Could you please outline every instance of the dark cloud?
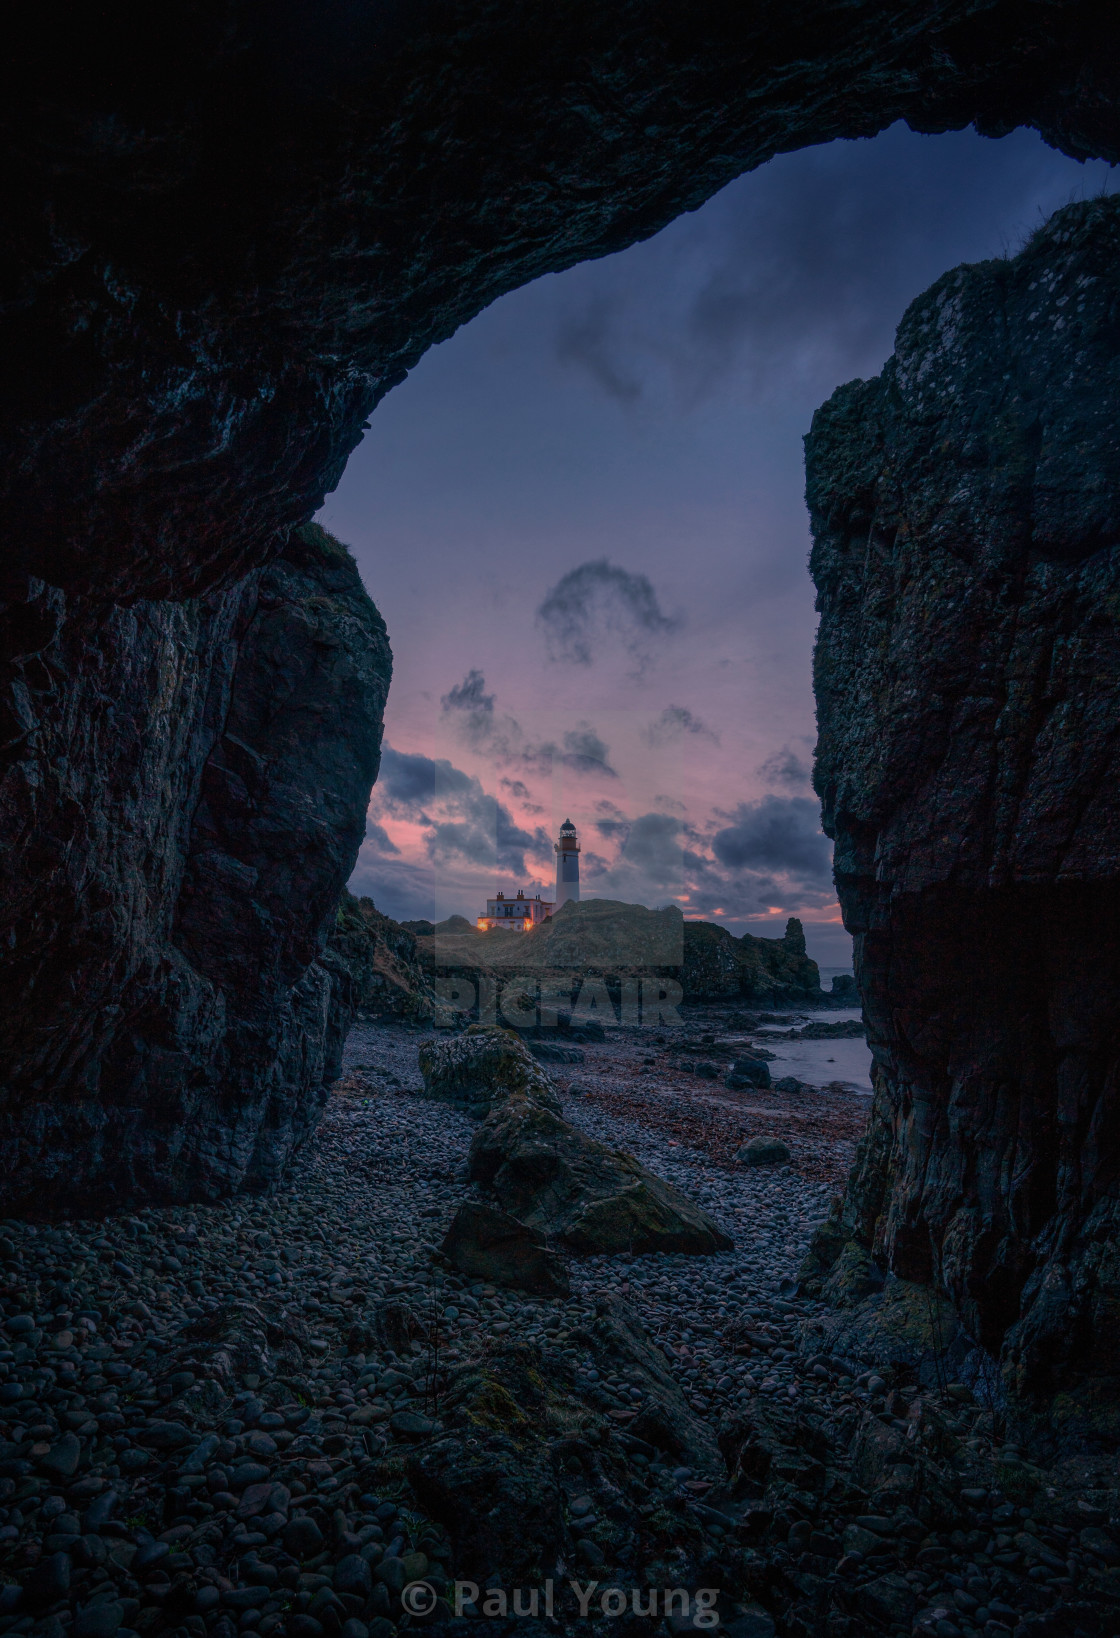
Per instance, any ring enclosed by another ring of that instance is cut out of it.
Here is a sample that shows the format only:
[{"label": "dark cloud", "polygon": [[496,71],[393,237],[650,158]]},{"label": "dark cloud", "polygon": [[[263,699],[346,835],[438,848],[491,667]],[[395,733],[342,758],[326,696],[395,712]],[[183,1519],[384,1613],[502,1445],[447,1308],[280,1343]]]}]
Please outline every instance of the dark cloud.
[{"label": "dark cloud", "polygon": [[471,668],[465,677],[463,683],[453,686],[450,691],[441,698],[441,706],[445,712],[454,710],[479,711],[492,716],[494,709],[495,695],[485,693],[485,679],[483,673],[477,669]]},{"label": "dark cloud", "polygon": [[703,739],[715,744],[719,743],[718,735],[688,709],[670,704],[644,731],[644,737],[651,747],[658,748],[687,736]]},{"label": "dark cloud", "polygon": [[430,865],[415,865],[402,858],[387,860],[368,846],[363,846],[349,884],[350,891],[359,896],[367,894],[381,911],[397,920],[420,918],[434,919],[434,877]]},{"label": "dark cloud", "polygon": [[523,738],[519,724],[507,715],[499,718],[495,711],[495,696],[485,692],[485,677],[479,669],[471,668],[462,683],[454,685],[440,700],[444,717],[451,720],[458,738],[473,748],[500,761],[513,755]]},{"label": "dark cloud", "polygon": [[588,722],[581,722],[576,729],[566,732],[563,739],[564,750],[559,759],[566,766],[576,771],[603,773],[611,777],[617,777],[616,771],[608,763],[609,749]]},{"label": "dark cloud", "polygon": [[394,844],[382,825],[367,817],[365,836],[365,843],[370,846],[371,850],[384,855],[398,855],[401,850]]},{"label": "dark cloud", "polygon": [[623,860],[663,886],[669,887],[680,883],[683,859],[682,834],[684,829],[681,820],[671,815],[654,812],[638,816],[630,826],[622,852]]},{"label": "dark cloud", "polygon": [[537,620],[545,632],[549,657],[559,662],[589,666],[601,648],[621,644],[638,670],[644,669],[652,657],[651,640],[665,637],[678,629],[681,620],[665,615],[648,576],[611,565],[606,558],[584,563],[564,575],[546,595],[537,611]]},{"label": "dark cloud", "polygon": [[831,845],[819,830],[819,806],[808,799],[769,797],[723,816],[731,821],[713,833],[699,829],[670,811],[654,810],[629,819],[617,810],[602,813],[593,821],[593,829],[614,851],[613,860],[596,855],[594,867],[584,853],[584,875],[598,895],[649,905],[675,900],[691,913],[740,920],[765,913],[775,904],[814,908],[834,902],[830,868]]},{"label": "dark cloud", "polygon": [[509,792],[510,796],[527,812],[534,814],[540,814],[546,812],[545,808],[533,801],[531,792],[524,782],[518,779],[501,778],[500,783],[501,787]]},{"label": "dark cloud", "polygon": [[578,312],[571,312],[561,317],[556,340],[556,352],[559,360],[585,369],[607,394],[622,403],[630,404],[642,395],[641,382],[621,366],[613,342],[617,324],[618,301],[608,297],[593,298]]},{"label": "dark cloud", "polygon": [[530,833],[516,823],[508,808],[484,790],[479,780],[445,760],[384,748],[375,799],[383,811],[425,827],[428,857],[437,865],[460,860],[480,867],[495,868],[519,877],[528,874],[524,855],[551,856],[551,840],[541,827]]},{"label": "dark cloud", "polygon": [[772,785],[782,785],[789,789],[803,788],[810,783],[811,769],[808,762],[800,757],[788,746],[784,746],[761,763],[756,770],[757,776]]},{"label": "dark cloud", "polygon": [[820,805],[810,798],[767,796],[756,802],[740,804],[732,816],[732,823],[716,832],[711,844],[715,859],[729,871],[768,872],[788,878],[790,882],[806,888],[820,888],[831,883],[831,842],[820,830]]},{"label": "dark cloud", "polygon": [[[379,773],[374,795],[379,807],[393,816],[411,819],[421,823],[427,823],[426,809],[435,802],[437,778],[441,770],[439,764],[425,755],[399,752],[387,744],[383,748]],[[469,785],[471,777],[454,769],[450,763],[444,762],[442,766],[444,780],[449,776]]]},{"label": "dark cloud", "polygon": [[687,829],[678,817],[658,812],[648,812],[632,818],[605,816],[595,821],[594,828],[603,839],[617,849],[613,861],[598,860],[593,874],[598,895],[651,906],[676,899],[685,888],[684,852],[683,841]]},{"label": "dark cloud", "polygon": [[[500,766],[515,763],[522,769],[531,769],[548,776],[556,764],[577,773],[618,777],[609,761],[609,748],[589,722],[581,721],[574,730],[566,731],[561,746],[550,740],[533,741],[513,716],[495,711],[495,695],[485,693],[485,678],[480,670],[472,668],[461,683],[441,697],[441,706],[445,719],[450,721],[459,738],[477,752]],[[521,782],[517,782],[526,797],[530,793]]]},{"label": "dark cloud", "polygon": [[[969,132],[922,141],[900,124],[872,141],[839,141],[784,156],[731,184],[699,214],[675,222],[639,254],[613,258],[583,279],[583,302],[572,300],[557,320],[555,348],[559,360],[582,370],[611,398],[629,407],[656,396],[662,381],[686,404],[704,400],[734,373],[756,394],[790,397],[791,389],[826,397],[841,379],[876,373],[891,350],[895,326],[912,297],[954,262],[990,253],[993,200],[1000,199],[1003,219],[1012,223],[1016,207],[1024,213],[1017,230],[1005,236],[1004,252],[1014,252],[1026,232],[1070,195],[1070,175],[1025,131],[998,143],[977,143]],[[1117,186],[1101,167],[1086,168],[1078,189]]]}]

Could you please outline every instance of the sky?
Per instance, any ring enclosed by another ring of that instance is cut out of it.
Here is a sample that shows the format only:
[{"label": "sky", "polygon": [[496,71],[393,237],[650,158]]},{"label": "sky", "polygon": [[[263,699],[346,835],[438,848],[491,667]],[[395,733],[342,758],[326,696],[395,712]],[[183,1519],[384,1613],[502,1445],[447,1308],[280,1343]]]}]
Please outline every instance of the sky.
[{"label": "sky", "polygon": [[477,916],[496,890],[553,893],[555,833],[569,816],[580,831],[582,896],[680,908],[740,933],[779,937],[790,914],[803,919],[810,955],[833,969],[851,964],[810,775],[815,727],[810,668],[815,629],[801,445],[815,408],[842,382],[879,373],[906,305],[953,265],[1011,253],[1057,207],[1120,182],[1104,163],[1077,164],[1022,130],[995,142],[968,132],[922,137],[899,125],[871,140],[837,142],[776,159],[630,250],[541,279],[499,300],[426,356],[382,404],[318,521],[348,544],[388,627],[395,657],[382,764],[352,885],[395,919]]}]

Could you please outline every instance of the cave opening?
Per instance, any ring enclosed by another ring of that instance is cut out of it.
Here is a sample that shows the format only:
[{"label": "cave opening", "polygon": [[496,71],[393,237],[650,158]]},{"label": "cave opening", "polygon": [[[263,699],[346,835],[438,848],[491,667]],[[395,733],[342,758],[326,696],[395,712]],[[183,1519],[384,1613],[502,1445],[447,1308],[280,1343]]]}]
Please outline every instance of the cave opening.
[{"label": "cave opening", "polygon": [[[923,137],[898,124],[879,136],[781,155],[642,243],[511,292],[427,354],[381,406],[318,521],[349,545],[395,643],[381,772],[351,887],[397,920],[473,919],[495,886],[551,888],[553,834],[570,807],[593,842],[582,870],[583,895],[679,903],[687,913],[768,937],[796,915],[826,976],[851,970],[851,945],[840,924],[827,848],[815,845],[811,652],[815,631],[801,447],[814,410],[845,380],[879,374],[907,305],[951,266],[1011,255],[1056,208],[1115,186],[1108,164],[1070,160],[1024,129],[993,142],[970,131]],[[585,734],[590,757],[564,756],[564,732]],[[452,764],[437,791],[434,761]]]}]

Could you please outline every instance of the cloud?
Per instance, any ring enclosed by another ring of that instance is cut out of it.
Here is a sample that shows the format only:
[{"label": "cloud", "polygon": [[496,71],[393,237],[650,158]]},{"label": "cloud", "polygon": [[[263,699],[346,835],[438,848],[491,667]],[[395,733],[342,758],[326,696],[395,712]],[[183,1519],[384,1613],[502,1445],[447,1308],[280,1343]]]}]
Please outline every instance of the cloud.
[{"label": "cloud", "polygon": [[809,799],[768,796],[722,816],[729,822],[714,830],[700,828],[672,812],[659,808],[631,818],[605,803],[591,827],[614,854],[610,859],[584,851],[584,877],[597,895],[650,905],[676,901],[689,913],[737,920],[765,913],[776,904],[807,910],[832,903],[831,844],[819,829],[819,806]]},{"label": "cloud", "polygon": [[594,828],[605,841],[618,847],[614,859],[610,861],[594,854],[595,865],[591,871],[597,894],[629,902],[653,905],[677,898],[685,888],[684,843],[686,828],[680,819],[672,815],[654,811],[632,818],[605,816],[595,821]]},{"label": "cloud", "polygon": [[519,826],[506,806],[484,790],[479,780],[447,761],[385,747],[374,799],[382,811],[424,827],[427,856],[437,865],[462,860],[479,867],[496,868],[519,877],[527,875],[526,852],[539,858],[551,856],[551,840],[542,828],[529,832]]},{"label": "cloud", "polygon": [[[899,124],[873,141],[840,141],[782,156],[728,186],[697,215],[682,217],[649,244],[567,276],[564,303],[555,322],[554,351],[559,362],[580,371],[605,395],[631,412],[668,396],[690,406],[708,399],[734,374],[754,397],[788,400],[792,389],[823,399],[845,378],[875,374],[892,349],[895,326],[913,296],[953,263],[990,255],[993,200],[1000,199],[1004,221],[1020,210],[1023,228],[1066,200],[1071,180],[1025,133],[982,145],[964,133],[922,139]],[[1116,186],[1102,166],[1099,173],[1106,186]]]},{"label": "cloud", "polygon": [[[589,722],[583,721],[564,734],[561,746],[550,740],[533,742],[516,719],[507,713],[497,714],[494,695],[485,692],[485,678],[481,671],[472,667],[463,680],[441,698],[442,712],[460,739],[472,749],[500,766],[515,762],[519,767],[550,775],[555,764],[574,772],[618,777],[615,769],[609,763],[609,748]],[[524,796],[530,795],[526,787],[518,780]]]},{"label": "cloud", "polygon": [[663,710],[658,718],[651,722],[643,732],[643,736],[651,747],[658,748],[687,736],[704,739],[714,744],[719,744],[718,735],[688,709],[683,707],[671,705]]},{"label": "cloud", "polygon": [[783,785],[790,789],[802,788],[810,784],[811,772],[809,764],[800,758],[788,745],[768,757],[756,770],[757,775],[768,783]]},{"label": "cloud", "polygon": [[684,829],[681,821],[675,816],[654,812],[637,817],[630,826],[623,849],[623,860],[666,888],[680,881],[683,858],[682,833]]},{"label": "cloud", "polygon": [[480,711],[492,715],[494,707],[495,695],[485,693],[485,678],[480,670],[472,668],[465,677],[463,683],[453,686],[450,691],[441,698],[441,706],[445,712],[455,710]]},{"label": "cloud", "polygon": [[356,896],[368,895],[382,912],[398,920],[423,917],[432,919],[434,907],[434,875],[430,864],[414,864],[403,858],[386,861],[377,851],[363,845],[348,886]]},{"label": "cloud", "polygon": [[385,855],[398,855],[401,851],[393,842],[381,824],[367,818],[365,834],[365,843],[370,846],[372,851]]},{"label": "cloud", "polygon": [[547,810],[532,800],[532,794],[523,781],[516,779],[502,778],[499,783],[502,788],[508,791],[511,797],[525,811],[532,814],[542,814]]},{"label": "cloud", "polygon": [[820,804],[808,798],[768,796],[753,803],[740,804],[732,816],[732,823],[716,832],[710,845],[717,861],[729,871],[769,872],[787,877],[793,884],[806,888],[831,888],[831,843],[820,830]]},{"label": "cloud", "polygon": [[486,693],[484,674],[475,667],[467,672],[462,683],[455,685],[440,698],[443,717],[451,720],[458,738],[471,747],[498,760],[507,759],[515,753],[523,738],[519,724],[509,715],[498,718],[495,712],[495,695]]},{"label": "cloud", "polygon": [[650,663],[652,639],[665,638],[680,627],[680,619],[665,615],[649,577],[612,565],[605,558],[585,563],[568,572],[549,590],[537,611],[537,619],[545,634],[550,659],[560,663],[590,665],[600,648],[621,643],[640,672]]},{"label": "cloud", "polygon": [[558,760],[575,771],[604,773],[611,777],[617,777],[617,772],[608,764],[609,749],[588,722],[581,722],[576,729],[566,732],[563,739],[564,751]]},{"label": "cloud", "polygon": [[598,296],[590,299],[580,312],[570,312],[561,318],[556,339],[556,354],[559,361],[583,368],[610,397],[623,404],[631,404],[642,395],[642,382],[622,367],[616,356],[612,356],[618,300],[607,296]]}]

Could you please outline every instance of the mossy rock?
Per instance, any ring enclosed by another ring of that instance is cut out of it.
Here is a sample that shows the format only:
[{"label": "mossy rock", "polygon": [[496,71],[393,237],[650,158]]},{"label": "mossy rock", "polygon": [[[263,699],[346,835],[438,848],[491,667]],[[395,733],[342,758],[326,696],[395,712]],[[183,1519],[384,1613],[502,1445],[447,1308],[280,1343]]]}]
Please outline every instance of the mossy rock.
[{"label": "mossy rock", "polygon": [[849,1308],[882,1289],[884,1278],[882,1270],[875,1265],[868,1250],[850,1239],[843,1247],[821,1289],[821,1294],[825,1301],[838,1308]]},{"label": "mossy rock", "polygon": [[592,1140],[528,1097],[518,1096],[493,1111],[477,1133],[469,1151],[471,1179],[491,1189],[505,1211],[580,1255],[666,1252],[704,1255],[732,1248],[732,1241],[697,1203],[640,1165],[633,1157]]},{"label": "mossy rock", "polygon": [[428,1095],[452,1102],[482,1116],[516,1094],[560,1115],[560,1100],[550,1079],[515,1032],[496,1026],[472,1025],[462,1034],[447,1040],[426,1044],[420,1049],[419,1065]]},{"label": "mossy rock", "polygon": [[[932,1388],[953,1377],[976,1345],[964,1330],[948,1298],[929,1289],[888,1275],[882,1289],[832,1314],[812,1319],[803,1328],[802,1351],[829,1353],[876,1367],[885,1374],[918,1380]],[[854,1253],[845,1268],[857,1282],[865,1266]]]},{"label": "mossy rock", "polygon": [[548,1249],[541,1233],[506,1213],[474,1200],[461,1204],[440,1248],[453,1267],[470,1278],[487,1280],[511,1288],[565,1296],[571,1289],[566,1269],[556,1253]]}]

